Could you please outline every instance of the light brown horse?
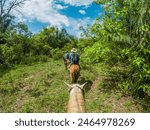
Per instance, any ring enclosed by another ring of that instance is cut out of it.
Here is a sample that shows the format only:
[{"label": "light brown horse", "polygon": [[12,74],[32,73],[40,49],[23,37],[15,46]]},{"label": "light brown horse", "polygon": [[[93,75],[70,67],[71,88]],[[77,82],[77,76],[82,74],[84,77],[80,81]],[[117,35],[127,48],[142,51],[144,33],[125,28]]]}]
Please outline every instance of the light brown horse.
[{"label": "light brown horse", "polygon": [[68,108],[67,112],[70,113],[85,113],[86,111],[84,101],[84,93],[83,88],[86,83],[85,83],[82,85],[76,84],[70,85],[66,83],[69,88],[70,95],[69,97]]},{"label": "light brown horse", "polygon": [[64,62],[66,70],[68,69],[68,66],[70,63],[69,59],[64,59]]},{"label": "light brown horse", "polygon": [[73,83],[77,83],[78,79],[80,75],[80,69],[79,65],[75,64],[72,64],[69,69],[70,70],[70,74],[71,82]]}]

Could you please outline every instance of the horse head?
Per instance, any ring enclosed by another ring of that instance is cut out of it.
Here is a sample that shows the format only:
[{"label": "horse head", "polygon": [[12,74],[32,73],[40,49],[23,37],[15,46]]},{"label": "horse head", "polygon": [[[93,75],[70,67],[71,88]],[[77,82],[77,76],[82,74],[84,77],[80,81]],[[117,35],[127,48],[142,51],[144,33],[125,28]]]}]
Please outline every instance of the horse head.
[{"label": "horse head", "polygon": [[70,93],[68,105],[68,112],[71,113],[69,112],[74,113],[81,113],[86,112],[85,108],[84,99],[84,95],[83,97],[84,93],[84,89],[83,89],[86,83],[85,83],[81,85],[77,84],[73,84],[71,85],[67,83],[65,83],[69,88],[69,93]]}]

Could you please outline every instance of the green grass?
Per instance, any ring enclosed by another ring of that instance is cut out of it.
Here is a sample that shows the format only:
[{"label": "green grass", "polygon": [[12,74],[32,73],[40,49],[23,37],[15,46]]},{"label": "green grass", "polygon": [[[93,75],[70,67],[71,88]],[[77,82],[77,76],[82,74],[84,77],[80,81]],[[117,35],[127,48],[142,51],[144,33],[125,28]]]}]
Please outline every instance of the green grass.
[{"label": "green grass", "polygon": [[68,94],[66,84],[65,86],[64,81],[69,81],[68,76],[66,71],[65,71],[63,63],[59,61],[53,61],[51,58],[50,61],[46,63],[37,63],[31,66],[18,66],[7,73],[4,74],[0,79],[0,112],[65,112],[67,108],[63,107],[66,106],[68,99]]},{"label": "green grass", "polygon": [[[23,65],[17,66],[10,70],[0,74],[0,112],[23,112],[27,113],[38,112],[63,113],[67,111],[67,105],[69,97],[68,89],[64,82],[64,81],[70,83],[69,73],[65,69],[65,67],[62,60],[53,61],[55,60],[49,58],[49,61],[44,63],[36,63],[29,66]],[[86,82],[89,83],[86,85],[85,102],[87,112],[142,112],[142,107],[134,101],[134,100],[131,96],[125,97],[122,92],[114,88],[110,88],[110,86],[106,86],[103,82],[107,81],[106,79],[108,78],[107,69],[103,64],[100,64],[92,66],[81,62],[81,75],[79,79],[79,83],[82,84]],[[92,91],[91,89],[92,86]]]},{"label": "green grass", "polygon": [[110,112],[112,113],[125,112],[129,113],[144,112],[144,111],[141,105],[137,103],[137,101],[129,95],[127,96],[123,95],[125,94],[121,92],[122,91],[115,88],[109,88],[108,86],[104,86],[103,81],[103,79],[102,78],[100,82],[99,82],[97,87],[92,91],[86,94],[86,107],[89,113],[90,112],[97,112],[101,113],[106,112],[104,113]]},{"label": "green grass", "polygon": [[[69,95],[67,86],[64,83],[64,81],[69,83],[70,81],[68,71],[66,71],[62,60],[55,61],[52,59],[50,59],[49,62],[43,63],[36,63],[30,66],[23,65],[15,67],[6,73],[2,74],[1,72],[0,83],[0,112],[66,112]],[[89,70],[81,71],[81,76],[79,80],[82,83],[88,80],[94,80],[94,73],[92,73],[89,68]],[[83,82],[83,78],[84,76],[84,80]]]}]

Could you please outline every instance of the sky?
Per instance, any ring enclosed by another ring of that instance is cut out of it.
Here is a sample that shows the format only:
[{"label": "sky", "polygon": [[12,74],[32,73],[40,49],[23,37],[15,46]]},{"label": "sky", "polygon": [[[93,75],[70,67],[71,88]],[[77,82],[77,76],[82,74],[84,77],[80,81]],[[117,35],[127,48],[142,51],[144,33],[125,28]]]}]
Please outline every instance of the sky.
[{"label": "sky", "polygon": [[37,33],[41,31],[44,28],[42,27],[56,26],[61,29],[61,28],[65,28],[67,31],[69,33],[75,36],[80,37],[81,30],[80,32],[79,27],[81,26],[86,27],[88,23],[88,25],[92,25],[97,17],[102,17],[103,11],[102,6],[98,5],[93,2],[93,0],[28,0],[21,8],[17,9],[19,10],[23,13],[14,12],[16,11],[13,12],[17,18],[18,21],[20,22],[24,22],[29,28],[33,33]]}]

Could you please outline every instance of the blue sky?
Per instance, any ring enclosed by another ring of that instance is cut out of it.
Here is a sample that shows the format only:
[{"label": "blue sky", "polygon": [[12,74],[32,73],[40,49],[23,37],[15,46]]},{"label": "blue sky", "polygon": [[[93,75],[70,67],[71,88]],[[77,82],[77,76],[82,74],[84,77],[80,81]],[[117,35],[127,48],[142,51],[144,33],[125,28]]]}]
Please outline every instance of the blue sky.
[{"label": "blue sky", "polygon": [[86,27],[87,24],[92,25],[97,17],[102,17],[103,10],[101,6],[94,3],[93,4],[93,0],[31,0],[29,1],[28,1],[19,9],[22,13],[22,15],[16,12],[14,12],[17,17],[18,21],[19,21],[23,22],[28,25],[29,29],[34,33],[37,33],[42,30],[43,27],[53,26],[52,25],[59,27],[57,28],[64,28],[66,29],[68,33],[72,34],[78,37],[80,36],[80,32],[79,27],[81,26]]}]

